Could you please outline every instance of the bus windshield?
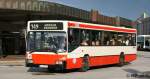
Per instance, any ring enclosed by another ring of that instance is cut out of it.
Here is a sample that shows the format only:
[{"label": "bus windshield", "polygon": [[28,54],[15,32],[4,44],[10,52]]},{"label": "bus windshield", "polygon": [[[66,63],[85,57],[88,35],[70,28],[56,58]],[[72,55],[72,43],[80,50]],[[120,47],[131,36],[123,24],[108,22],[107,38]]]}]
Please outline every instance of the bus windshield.
[{"label": "bus windshield", "polygon": [[54,52],[58,53],[65,52],[67,48],[66,41],[66,33],[64,32],[46,32],[48,31],[42,32],[44,31],[40,32],[32,31],[34,32],[30,32],[28,33],[27,44],[27,50],[30,51],[46,52]]}]

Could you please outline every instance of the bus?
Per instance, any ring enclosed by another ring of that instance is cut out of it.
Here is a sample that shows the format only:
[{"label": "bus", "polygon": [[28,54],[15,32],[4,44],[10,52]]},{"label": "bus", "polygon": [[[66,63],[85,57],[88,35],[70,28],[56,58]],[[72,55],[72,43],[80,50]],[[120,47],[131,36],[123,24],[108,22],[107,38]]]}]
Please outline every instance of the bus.
[{"label": "bus", "polygon": [[122,67],[125,63],[130,62],[136,59],[136,48],[137,50],[136,43],[136,29],[121,27],[117,27],[113,26],[96,24],[80,22],[73,21],[53,20],[39,20],[37,21],[30,21],[28,22],[26,38],[26,44],[27,48],[26,55],[26,66],[29,67],[47,67],[49,71],[53,70],[54,69],[66,70],[71,69],[79,69],[82,71],[87,71],[90,67],[106,65],[114,64],[118,64]]},{"label": "bus", "polygon": [[150,35],[138,35],[137,38],[137,49],[140,50],[150,50]]}]

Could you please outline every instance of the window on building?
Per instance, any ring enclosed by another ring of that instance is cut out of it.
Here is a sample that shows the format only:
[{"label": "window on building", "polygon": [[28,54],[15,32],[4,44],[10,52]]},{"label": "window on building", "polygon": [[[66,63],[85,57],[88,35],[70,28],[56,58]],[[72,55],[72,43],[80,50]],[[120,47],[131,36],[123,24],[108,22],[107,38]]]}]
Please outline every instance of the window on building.
[{"label": "window on building", "polygon": [[44,7],[42,2],[39,3],[40,11],[44,11]]},{"label": "window on building", "polygon": [[7,1],[6,4],[6,8],[11,8],[11,1]]},{"label": "window on building", "polygon": [[1,9],[3,6],[3,2],[1,0],[0,5]]},{"label": "window on building", "polygon": [[55,4],[53,3],[51,3],[49,4],[51,12],[50,10],[50,12],[53,14],[55,13]]},{"label": "window on building", "polygon": [[12,8],[17,9],[18,7],[18,1],[14,1],[12,5],[13,5]]},{"label": "window on building", "polygon": [[32,9],[34,10],[38,10],[38,6],[37,2],[34,2],[32,6],[33,6]]},{"label": "window on building", "polygon": [[20,6],[22,10],[23,9],[24,11],[25,7],[25,2],[21,2]]},{"label": "window on building", "polygon": [[[26,4],[26,6],[27,10],[31,10],[31,5],[32,7],[31,2],[32,1],[28,1]],[[18,7],[18,2],[16,2],[16,7]]]}]

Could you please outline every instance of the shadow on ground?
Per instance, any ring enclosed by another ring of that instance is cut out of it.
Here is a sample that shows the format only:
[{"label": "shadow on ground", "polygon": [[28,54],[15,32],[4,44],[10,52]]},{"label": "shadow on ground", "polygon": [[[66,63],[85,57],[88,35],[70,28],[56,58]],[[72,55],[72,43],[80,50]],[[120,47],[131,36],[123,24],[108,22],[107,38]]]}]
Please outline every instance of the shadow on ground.
[{"label": "shadow on ground", "polygon": [[[31,72],[33,76],[34,75],[54,75],[58,73],[61,74],[73,73],[78,72],[82,72],[78,70],[80,69],[78,69],[64,70],[65,71],[58,70],[48,71],[48,69],[46,68],[34,67],[32,67],[28,69],[28,72]],[[114,64],[112,65],[108,65],[100,66],[92,67],[88,70],[93,71],[99,69],[101,69],[111,67],[118,67],[118,65]]]}]

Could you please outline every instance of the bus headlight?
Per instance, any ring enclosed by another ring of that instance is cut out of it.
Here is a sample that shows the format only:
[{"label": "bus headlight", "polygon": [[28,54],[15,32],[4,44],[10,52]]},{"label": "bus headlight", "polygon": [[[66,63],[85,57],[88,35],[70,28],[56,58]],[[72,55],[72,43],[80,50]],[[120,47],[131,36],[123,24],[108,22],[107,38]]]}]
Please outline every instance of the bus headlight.
[{"label": "bus headlight", "polygon": [[28,52],[26,54],[26,59],[32,59],[32,55]]}]

